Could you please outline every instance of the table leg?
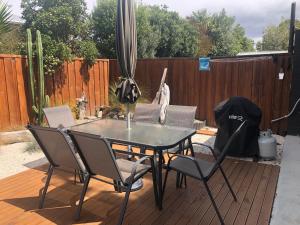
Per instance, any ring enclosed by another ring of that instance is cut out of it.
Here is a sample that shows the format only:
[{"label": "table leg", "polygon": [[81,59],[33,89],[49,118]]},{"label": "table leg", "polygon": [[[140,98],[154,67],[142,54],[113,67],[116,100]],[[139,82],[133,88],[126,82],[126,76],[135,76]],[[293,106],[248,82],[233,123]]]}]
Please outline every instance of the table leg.
[{"label": "table leg", "polygon": [[140,147],[140,152],[141,154],[145,154],[146,152],[146,148],[144,147]]},{"label": "table leg", "polygon": [[189,147],[191,150],[191,154],[194,158],[195,156],[195,155],[192,143],[191,137],[188,138]]},{"label": "table leg", "polygon": [[[186,176],[182,174],[178,172],[177,171],[176,183],[176,187],[178,188],[182,188],[183,179],[187,179],[184,177]],[[182,141],[179,145],[179,154],[181,154],[185,155],[184,150],[185,144],[185,140],[183,143]]]},{"label": "table leg", "polygon": [[157,177],[158,193],[158,206],[159,210],[162,210],[162,189],[163,191],[162,184],[162,169],[163,155],[161,150],[160,150],[156,153],[158,153],[158,163],[157,168],[158,166],[157,171]]}]

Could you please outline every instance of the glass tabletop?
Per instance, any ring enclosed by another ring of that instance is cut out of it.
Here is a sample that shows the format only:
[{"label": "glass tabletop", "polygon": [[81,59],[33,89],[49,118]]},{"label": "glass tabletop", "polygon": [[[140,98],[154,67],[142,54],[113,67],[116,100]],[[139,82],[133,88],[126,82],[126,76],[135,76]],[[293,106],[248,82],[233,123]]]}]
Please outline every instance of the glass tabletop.
[{"label": "glass tabletop", "polygon": [[167,149],[176,146],[180,142],[192,136],[196,132],[195,129],[183,128],[179,127],[137,122],[131,122],[131,129],[127,129],[126,121],[124,120],[102,119],[79,125],[74,126],[70,128],[70,130],[98,135],[107,139],[113,142],[121,143],[130,145],[134,145],[157,149]]}]

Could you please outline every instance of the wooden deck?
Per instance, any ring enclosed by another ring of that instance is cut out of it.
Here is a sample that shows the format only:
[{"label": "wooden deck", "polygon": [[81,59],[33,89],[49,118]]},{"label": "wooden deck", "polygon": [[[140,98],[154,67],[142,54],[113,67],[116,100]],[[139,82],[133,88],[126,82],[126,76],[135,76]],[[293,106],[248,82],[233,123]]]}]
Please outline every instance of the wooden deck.
[{"label": "wooden deck", "polygon": [[[119,208],[125,194],[114,192],[113,187],[98,181],[91,181],[81,216],[81,220],[77,222],[73,219],[76,204],[78,200],[82,185],[73,183],[73,176],[62,172],[54,173],[45,202],[45,208],[40,210],[37,208],[39,195],[44,185],[46,165],[35,169],[31,169],[11,177],[0,180],[0,224],[73,224],[116,224],[119,213]],[[229,159],[222,164],[238,198],[238,202],[234,202],[220,174],[216,173],[209,183],[218,205],[227,225],[231,224],[238,225],[268,225],[273,205],[279,171],[279,167]],[[159,225],[192,224],[215,225],[220,224],[202,183],[188,178],[188,189],[175,189],[175,174],[171,172],[164,200],[164,208],[161,212],[155,207],[152,186],[151,175],[145,176],[143,189],[131,194],[124,224],[150,224]]]}]

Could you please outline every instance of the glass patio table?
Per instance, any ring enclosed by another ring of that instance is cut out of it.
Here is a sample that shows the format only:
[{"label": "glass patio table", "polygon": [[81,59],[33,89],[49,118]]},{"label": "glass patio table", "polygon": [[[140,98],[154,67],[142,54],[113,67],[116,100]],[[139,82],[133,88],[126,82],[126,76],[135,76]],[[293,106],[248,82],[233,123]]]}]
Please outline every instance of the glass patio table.
[{"label": "glass patio table", "polygon": [[158,207],[162,210],[162,178],[163,156],[163,151],[172,148],[176,146],[182,146],[182,143],[186,140],[190,140],[191,136],[195,134],[197,130],[192,129],[170,126],[155,124],[136,122],[131,122],[131,129],[128,129],[125,120],[102,119],[89,122],[84,124],[76,125],[70,128],[70,130],[87,133],[100,136],[105,138],[112,143],[128,145],[134,146],[138,147],[142,149],[152,149],[155,156],[157,160],[156,167],[157,172],[158,198]]}]

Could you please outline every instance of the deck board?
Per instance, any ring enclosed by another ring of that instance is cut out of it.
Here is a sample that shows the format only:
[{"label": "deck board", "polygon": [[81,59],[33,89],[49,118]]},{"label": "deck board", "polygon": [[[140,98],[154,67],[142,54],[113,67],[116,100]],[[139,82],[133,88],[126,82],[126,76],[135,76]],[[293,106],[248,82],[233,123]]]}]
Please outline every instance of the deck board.
[{"label": "deck board", "polygon": [[[29,170],[13,176],[0,180],[0,224],[84,224],[116,224],[119,213],[119,208],[124,197],[124,193],[115,193],[112,186],[92,180],[83,207],[81,220],[77,222],[73,219],[82,185],[73,183],[73,175],[60,171],[55,172],[47,193],[44,209],[38,209],[38,198],[45,181],[47,165]],[[212,191],[226,224],[245,225],[269,225],[279,172],[279,167],[231,159],[227,159],[222,165],[237,195],[238,201],[234,202],[230,193],[218,171],[209,182]],[[175,173],[171,172],[168,181],[164,203],[164,209],[160,212],[154,205],[154,201],[151,174],[145,176],[143,189],[131,194],[124,224],[130,225],[141,224],[151,224],[155,225],[166,224],[192,224],[215,225],[220,224],[202,183],[188,178],[188,185],[186,189],[175,189]],[[199,157],[208,157],[202,155]]]}]

